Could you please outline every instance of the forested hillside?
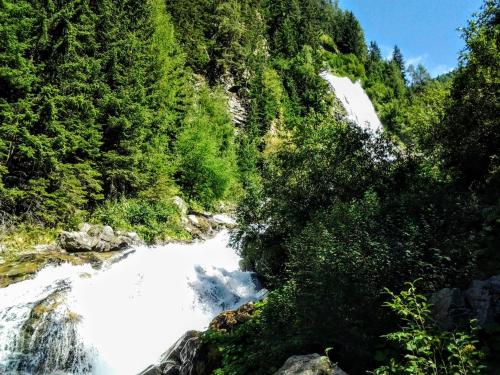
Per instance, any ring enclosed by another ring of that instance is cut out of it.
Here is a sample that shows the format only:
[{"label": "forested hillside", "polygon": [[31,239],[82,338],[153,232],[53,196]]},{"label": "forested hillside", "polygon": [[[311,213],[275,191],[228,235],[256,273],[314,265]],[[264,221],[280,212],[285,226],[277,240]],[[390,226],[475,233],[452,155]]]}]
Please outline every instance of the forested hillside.
[{"label": "forested hillside", "polygon": [[[33,242],[40,231],[50,233],[89,221],[125,230],[134,229],[149,242],[188,237],[173,198],[181,195],[195,212],[233,210],[239,225],[232,238],[247,270],[255,271],[271,292],[253,318],[231,333],[208,333],[205,339],[221,347],[221,365],[214,375],[273,374],[291,354],[324,353],[352,374],[477,374],[486,363],[495,374],[499,325],[478,331],[462,330],[459,342],[426,320],[419,297],[411,301],[396,296],[391,307],[408,322],[400,324],[385,304],[390,299],[386,288],[397,294],[415,280],[418,292],[425,295],[445,287],[465,287],[474,279],[484,279],[500,273],[500,60],[499,55],[500,1],[487,0],[462,33],[466,44],[456,71],[433,79],[422,65],[406,67],[403,54],[396,45],[391,59],[384,59],[376,42],[366,43],[362,28],[352,13],[342,9],[332,0],[0,0],[0,232],[9,244],[20,235]],[[386,131],[376,136],[345,120],[336,98],[319,74],[325,70],[360,81],[374,104]],[[420,330],[408,330],[382,337],[414,323]]]}]

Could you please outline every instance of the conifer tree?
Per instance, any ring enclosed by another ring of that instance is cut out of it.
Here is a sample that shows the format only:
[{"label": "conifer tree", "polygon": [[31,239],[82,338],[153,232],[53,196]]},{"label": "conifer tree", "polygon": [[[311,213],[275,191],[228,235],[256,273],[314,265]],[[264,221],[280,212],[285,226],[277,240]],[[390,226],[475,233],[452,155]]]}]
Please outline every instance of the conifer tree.
[{"label": "conifer tree", "polygon": [[373,41],[370,43],[368,55],[370,61],[377,62],[381,61],[382,60],[382,56],[381,51],[378,45],[375,41]]},{"label": "conifer tree", "polygon": [[[167,155],[171,137],[175,135],[182,103],[184,78],[182,73],[183,63],[183,56],[174,38],[173,26],[167,15],[163,4],[159,0],[139,1],[135,0],[123,1],[108,0],[112,5],[104,8],[101,20],[109,26],[101,32],[103,60],[103,76],[106,81],[107,86],[100,104],[103,138],[101,167],[108,196],[115,197],[123,194],[131,196],[155,184],[160,175],[168,172],[159,170],[169,165]],[[121,20],[116,28],[113,22],[117,19]]]},{"label": "conifer tree", "polygon": [[399,70],[401,73],[401,77],[402,77],[405,84],[407,83],[406,72],[405,62],[401,51],[397,44],[394,48],[392,56],[392,61]]},{"label": "conifer tree", "polygon": [[28,1],[13,1],[1,0],[0,5],[0,211],[11,212],[16,209],[18,197],[24,194],[27,179],[19,165],[19,148],[27,136],[27,132],[21,130],[30,128],[35,116],[32,106],[33,94],[38,83],[35,66],[30,58],[30,51],[33,41],[31,33],[36,22],[35,10]]},{"label": "conifer tree", "polygon": [[67,220],[81,209],[99,198],[101,189],[95,162],[100,143],[100,135],[96,120],[96,111],[92,100],[98,87],[98,63],[94,56],[96,48],[93,29],[94,22],[92,9],[88,2],[76,0],[59,5],[51,1],[35,3],[32,9],[24,8],[27,13],[14,14],[8,21],[7,26],[24,20],[27,14],[36,10],[36,21],[28,31],[32,37],[26,58],[32,61],[36,69],[37,86],[16,99],[15,106],[25,103],[30,107],[31,116],[18,117],[13,126],[20,135],[11,142],[11,148],[4,184],[10,188],[16,199],[15,212],[44,222],[53,223],[57,220]]}]

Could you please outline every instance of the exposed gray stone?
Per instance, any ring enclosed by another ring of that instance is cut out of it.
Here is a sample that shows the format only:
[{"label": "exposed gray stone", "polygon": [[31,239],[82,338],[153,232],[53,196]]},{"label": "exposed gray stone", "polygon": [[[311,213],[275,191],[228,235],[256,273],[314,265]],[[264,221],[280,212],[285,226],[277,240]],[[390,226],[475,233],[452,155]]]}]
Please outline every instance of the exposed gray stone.
[{"label": "exposed gray stone", "polygon": [[336,366],[332,366],[327,357],[321,356],[318,354],[311,354],[309,355],[303,355],[293,356],[287,359],[286,363],[273,375],[347,375],[346,373]]},{"label": "exposed gray stone", "polygon": [[84,233],[88,233],[92,227],[92,225],[88,223],[84,222],[86,223],[82,223],[79,228],[79,231]]},{"label": "exposed gray stone", "polygon": [[137,375],[161,375],[162,373],[160,369],[157,366],[151,365],[140,373]]},{"label": "exposed gray stone", "polygon": [[156,375],[157,369],[161,374],[168,375],[210,375],[216,368],[220,366],[220,361],[219,352],[203,343],[200,337],[201,333],[196,331],[188,331],[173,345],[161,357],[157,366],[150,366],[138,375]]},{"label": "exposed gray stone", "polygon": [[105,226],[101,228],[98,226],[93,226],[89,224],[83,224],[79,232],[69,232],[65,231],[60,233],[57,241],[60,248],[68,252],[92,252],[90,251],[103,252],[116,251],[125,249],[135,244],[139,244],[140,240],[137,234],[133,232],[124,234],[119,232],[115,232],[111,227]]},{"label": "exposed gray stone", "polygon": [[222,225],[229,227],[233,227],[236,225],[236,221],[231,217],[223,214],[217,214],[212,217],[213,221],[217,224]]},{"label": "exposed gray stone", "polygon": [[71,252],[88,252],[93,251],[94,247],[96,244],[96,239],[88,234],[83,232],[68,232],[64,231],[59,234],[58,241],[59,246],[64,250]]},{"label": "exposed gray stone", "polygon": [[441,328],[445,329],[468,328],[471,319],[476,319],[479,326],[483,326],[489,323],[493,323],[500,318],[500,276],[496,276],[484,281],[473,281],[468,289],[463,291],[456,288],[445,288],[435,293],[431,296],[430,301],[433,305],[433,310],[434,318]]},{"label": "exposed gray stone", "polygon": [[185,217],[187,214],[188,210],[188,206],[184,200],[180,197],[178,195],[171,199],[178,209],[181,215],[181,217]]}]

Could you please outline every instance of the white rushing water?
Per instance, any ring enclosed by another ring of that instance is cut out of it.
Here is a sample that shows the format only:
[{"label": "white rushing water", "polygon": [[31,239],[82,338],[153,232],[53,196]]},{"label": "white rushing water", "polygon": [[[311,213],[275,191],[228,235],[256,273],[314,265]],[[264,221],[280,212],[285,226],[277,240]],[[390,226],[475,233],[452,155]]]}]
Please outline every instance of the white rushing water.
[{"label": "white rushing water", "polygon": [[94,270],[89,265],[75,266],[67,264],[46,267],[32,279],[14,284],[0,290],[0,373],[17,374],[45,373],[126,375],[137,373],[152,363],[187,330],[204,330],[214,316],[224,310],[235,308],[244,303],[258,298],[260,293],[252,274],[239,270],[239,257],[227,246],[229,233],[223,231],[213,239],[195,244],[173,244],[152,248],[140,247],[120,261],[107,263],[101,270]]},{"label": "white rushing water", "polygon": [[377,133],[382,132],[383,128],[372,103],[358,80],[355,84],[348,77],[338,77],[327,71],[323,71],[320,75],[323,79],[327,81],[335,95],[339,99],[347,113],[347,118],[362,128],[369,131],[374,134]]}]

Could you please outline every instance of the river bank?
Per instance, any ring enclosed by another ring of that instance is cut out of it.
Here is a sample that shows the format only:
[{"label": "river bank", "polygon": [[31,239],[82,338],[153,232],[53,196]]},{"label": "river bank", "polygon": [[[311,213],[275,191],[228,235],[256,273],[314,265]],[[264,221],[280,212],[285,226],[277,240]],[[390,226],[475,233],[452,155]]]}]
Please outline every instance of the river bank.
[{"label": "river bank", "polygon": [[233,228],[236,224],[232,218],[225,214],[214,214],[207,212],[199,212],[189,208],[188,204],[181,198],[176,196],[170,201],[174,208],[159,235],[155,237],[149,237],[143,230],[141,225],[125,225],[113,228],[97,220],[93,220],[89,223],[84,222],[78,225],[78,230],[72,230],[66,227],[49,228],[35,225],[6,225],[0,226],[0,288],[5,287],[13,283],[25,280],[31,277],[47,265],[58,265],[66,262],[75,265],[89,264],[96,269],[102,266],[103,262],[111,258],[119,252],[132,246],[145,244],[154,245],[165,245],[171,243],[190,243],[197,240],[213,238],[222,228]]}]

